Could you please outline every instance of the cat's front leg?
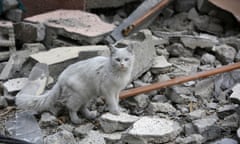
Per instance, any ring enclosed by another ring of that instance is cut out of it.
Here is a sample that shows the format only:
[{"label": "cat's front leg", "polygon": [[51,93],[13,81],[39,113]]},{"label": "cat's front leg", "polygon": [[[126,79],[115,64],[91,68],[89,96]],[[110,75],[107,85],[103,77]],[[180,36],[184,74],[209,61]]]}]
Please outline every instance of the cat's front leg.
[{"label": "cat's front leg", "polygon": [[118,103],[118,101],[116,97],[116,94],[108,94],[107,96],[106,94],[106,98],[105,96],[107,104],[110,112],[111,113],[115,115],[119,115],[120,113],[120,109]]}]

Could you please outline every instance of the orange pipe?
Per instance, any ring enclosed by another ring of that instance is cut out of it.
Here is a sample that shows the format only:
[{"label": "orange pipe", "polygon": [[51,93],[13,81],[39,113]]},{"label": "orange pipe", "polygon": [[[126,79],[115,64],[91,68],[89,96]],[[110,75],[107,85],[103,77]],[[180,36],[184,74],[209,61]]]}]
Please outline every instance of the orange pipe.
[{"label": "orange pipe", "polygon": [[155,90],[178,84],[184,83],[190,81],[202,78],[205,78],[214,75],[222,73],[231,71],[240,68],[240,62],[232,64],[231,64],[217,68],[210,70],[202,72],[197,73],[193,75],[188,76],[184,76],[176,78],[162,82],[155,83],[150,85],[139,87],[127,90],[121,92],[119,97],[121,98],[119,99],[124,99],[133,96],[143,93],[146,93]]}]

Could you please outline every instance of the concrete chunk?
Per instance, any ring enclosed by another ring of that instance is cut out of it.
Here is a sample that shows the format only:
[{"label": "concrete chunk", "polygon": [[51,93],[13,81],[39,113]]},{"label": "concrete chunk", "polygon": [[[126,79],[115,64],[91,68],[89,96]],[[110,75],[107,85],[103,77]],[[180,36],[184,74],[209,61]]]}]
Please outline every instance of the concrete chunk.
[{"label": "concrete chunk", "polygon": [[101,40],[102,40],[105,35],[113,30],[115,26],[113,24],[109,24],[102,21],[97,15],[82,11],[78,10],[58,10],[54,11],[26,18],[25,20],[34,23],[38,23],[45,24],[47,27],[47,34],[45,40],[47,47],[52,47],[52,42],[57,39],[67,39],[77,42],[75,43],[82,42],[93,44],[97,43]]},{"label": "concrete chunk", "polygon": [[172,65],[173,64],[168,63],[165,57],[163,56],[158,56],[154,58],[153,65],[151,68],[151,71],[155,74],[160,74],[165,73],[169,71]]},{"label": "concrete chunk", "polygon": [[20,22],[22,20],[22,16],[23,12],[21,9],[13,9],[9,10],[6,14],[6,18],[12,21],[16,22]]},{"label": "concrete chunk", "polygon": [[230,96],[230,100],[235,103],[240,104],[240,83],[239,83],[235,85],[232,89],[233,92]]},{"label": "concrete chunk", "polygon": [[76,140],[74,138],[73,134],[65,130],[58,132],[52,135],[47,136],[44,140],[44,144],[77,144]]},{"label": "concrete chunk", "polygon": [[101,126],[104,131],[104,132],[109,133],[116,131],[123,130],[127,129],[129,126],[139,119],[138,117],[124,113],[120,113],[120,115],[114,115],[110,113],[105,113],[107,114],[102,115],[99,120]]},{"label": "concrete chunk", "polygon": [[15,92],[20,90],[24,87],[28,80],[28,78],[15,78],[17,79],[13,79],[9,80],[3,84],[3,85],[5,89],[8,93]]},{"label": "concrete chunk", "polygon": [[137,144],[156,143],[163,143],[168,142],[175,139],[178,136],[182,129],[178,123],[174,121],[160,118],[148,117],[142,117],[142,118],[135,122],[132,127],[129,131],[123,134],[122,138],[123,142],[125,142],[129,144]]},{"label": "concrete chunk", "polygon": [[[84,139],[77,143],[80,144],[105,144],[105,141],[102,135],[97,131],[90,131],[86,137]],[[68,141],[67,143],[69,143]]]},{"label": "concrete chunk", "polygon": [[220,42],[218,41],[217,37],[211,35],[205,34],[201,34],[197,36],[192,36],[188,35],[188,36],[186,35],[181,37],[181,40],[184,45],[185,46],[189,48],[194,49],[198,47],[203,48],[211,48]]}]

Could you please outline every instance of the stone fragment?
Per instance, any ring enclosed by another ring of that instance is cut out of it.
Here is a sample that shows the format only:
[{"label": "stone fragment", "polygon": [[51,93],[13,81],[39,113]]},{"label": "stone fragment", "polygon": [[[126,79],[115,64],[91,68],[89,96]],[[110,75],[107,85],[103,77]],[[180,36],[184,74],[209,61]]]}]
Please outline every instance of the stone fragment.
[{"label": "stone fragment", "polygon": [[198,10],[202,13],[208,13],[211,9],[212,11],[213,5],[207,0],[198,0],[197,2],[197,6]]},{"label": "stone fragment", "polygon": [[197,110],[194,111],[189,113],[188,116],[189,119],[194,120],[202,118],[206,116],[206,111],[205,111],[201,109]]},{"label": "stone fragment", "polygon": [[238,129],[240,120],[239,117],[240,116],[236,113],[232,114],[228,116],[224,117],[224,119],[219,123],[222,128],[226,131],[236,131]]},{"label": "stone fragment", "polygon": [[199,18],[199,15],[196,9],[195,8],[191,8],[189,12],[188,13],[188,19],[193,20],[191,21],[196,21],[197,18]]},{"label": "stone fragment", "polygon": [[104,133],[101,133],[105,140],[106,144],[121,144],[122,143],[121,140],[122,132],[117,132],[115,133],[108,133],[110,134],[106,133],[108,134]]},{"label": "stone fragment", "polygon": [[86,137],[77,143],[80,144],[106,144],[106,143],[103,136],[97,131],[90,131]]},{"label": "stone fragment", "polygon": [[162,74],[167,72],[171,70],[170,69],[172,65],[173,64],[168,63],[165,57],[163,56],[157,56],[154,58],[153,65],[151,68],[151,72],[155,74]]},{"label": "stone fragment", "polygon": [[18,23],[14,25],[14,29],[16,34],[16,39],[19,40],[24,43],[34,42],[38,42],[42,41],[45,37],[45,30],[46,30],[44,25],[40,23],[33,23],[25,22],[22,22]]},{"label": "stone fragment", "polygon": [[80,138],[84,137],[85,136],[92,130],[93,130],[94,126],[92,123],[86,123],[88,124],[84,124],[79,126],[75,128],[74,127],[73,133],[74,135]]},{"label": "stone fragment", "polygon": [[[86,46],[66,47],[61,47],[53,49],[52,49],[48,51],[41,52],[34,54],[33,54],[29,57],[34,60],[34,63],[38,62],[39,63],[44,63],[48,65],[49,69],[49,73],[52,77],[53,75],[55,80],[59,74],[69,65],[75,62],[79,61],[79,59],[83,59],[95,56],[99,56],[100,55],[104,56],[109,55],[108,47],[99,45],[100,46]],[[80,53],[84,53],[85,55],[81,57],[78,56],[82,54]]]},{"label": "stone fragment", "polygon": [[168,52],[169,52],[171,56],[179,57],[183,56],[181,57],[191,57],[193,55],[193,51],[192,51],[189,49],[185,48],[182,44],[178,43],[174,43],[171,45],[167,46],[167,48],[166,48]]},{"label": "stone fragment", "polygon": [[234,104],[230,104],[222,106],[217,109],[217,113],[219,118],[222,119],[234,113],[235,112],[236,112],[238,105],[236,104],[232,105]]},{"label": "stone fragment", "polygon": [[210,144],[238,144],[238,141],[234,139],[230,138],[222,138],[222,139],[215,141],[212,143]]},{"label": "stone fragment", "polygon": [[154,57],[156,56],[155,41],[152,34],[150,30],[141,30],[140,32],[133,34],[130,38],[126,40],[120,41],[121,42],[128,45],[132,45],[135,57],[135,60],[132,75],[132,80],[134,80],[136,79],[148,70],[150,69],[153,63]]},{"label": "stone fragment", "polygon": [[240,104],[240,83],[237,83],[232,89],[233,92],[230,96],[230,100],[235,103]]},{"label": "stone fragment", "polygon": [[44,140],[44,144],[77,144],[76,140],[74,138],[73,134],[67,131],[63,130],[63,131],[58,132],[52,135],[47,136]]},{"label": "stone fragment", "polygon": [[163,143],[168,142],[173,140],[178,136],[182,129],[178,123],[174,121],[161,118],[147,117],[142,117],[142,118],[135,122],[131,128],[125,133],[123,133],[122,140],[124,142],[130,144],[137,144],[156,143]]},{"label": "stone fragment", "polygon": [[22,47],[22,49],[32,51],[42,51],[46,50],[46,47],[41,43],[24,43]]},{"label": "stone fragment", "polygon": [[193,124],[191,123],[186,123],[186,125],[185,123],[183,127],[185,136],[189,136],[193,134],[196,134],[197,133],[195,129],[194,128]]},{"label": "stone fragment", "polygon": [[175,10],[178,12],[184,12],[188,11],[193,7],[195,7],[197,0],[176,0],[175,6]]},{"label": "stone fragment", "polygon": [[199,34],[201,35],[189,36],[191,35],[186,35],[181,37],[181,41],[184,45],[184,46],[192,49],[196,49],[197,47],[202,48],[211,48],[220,42],[219,41],[216,36],[205,34]]},{"label": "stone fragment", "polygon": [[180,104],[185,104],[191,102],[189,101],[193,101],[192,93],[188,88],[180,86],[175,86],[167,88],[166,93],[166,94],[172,102]]},{"label": "stone fragment", "polygon": [[130,126],[136,121],[139,119],[138,117],[121,112],[120,115],[114,115],[110,113],[103,114],[100,118],[99,120],[101,127],[105,133],[109,133],[117,131],[124,130],[128,128]]},{"label": "stone fragment", "polygon": [[198,81],[194,88],[195,96],[199,96],[204,102],[210,101],[213,93],[214,87],[214,82],[212,78],[207,78],[209,79],[205,79]]},{"label": "stone fragment", "polygon": [[160,102],[164,103],[168,101],[168,98],[164,95],[156,95],[154,96],[153,96],[151,100],[154,102]]},{"label": "stone fragment", "polygon": [[213,47],[213,51],[215,52],[218,59],[218,60],[224,64],[228,64],[233,62],[236,54],[237,54],[236,50],[234,50],[236,49],[228,45],[224,44],[216,46]]},{"label": "stone fragment", "polygon": [[150,112],[151,114],[158,113],[172,113],[176,112],[176,110],[171,104],[167,103],[155,102],[151,102],[148,107],[149,114]]},{"label": "stone fragment", "polygon": [[85,42],[83,43],[95,44],[102,40],[104,36],[113,30],[115,26],[102,21],[97,15],[90,13],[78,10],[57,10],[50,12],[41,14],[26,18],[25,20],[30,22],[35,23],[45,24],[47,28],[45,40],[45,43],[47,47],[57,47],[52,45],[52,42],[57,39],[69,41],[75,41],[75,43],[79,44]]},{"label": "stone fragment", "polygon": [[47,112],[44,112],[41,116],[41,118],[39,122],[39,125],[43,128],[49,127],[53,127],[58,125],[58,121],[56,117]]},{"label": "stone fragment", "polygon": [[201,61],[201,64],[209,64],[213,65],[215,63],[216,59],[217,58],[213,55],[208,53],[204,53],[206,54],[203,54],[200,61]]},{"label": "stone fragment", "polygon": [[193,134],[189,136],[183,138],[179,137],[176,139],[176,144],[200,144],[204,143],[204,137],[202,135],[198,134]]},{"label": "stone fragment", "polygon": [[211,116],[197,120],[195,120],[192,122],[194,127],[197,131],[197,132],[203,136],[205,141],[210,140],[212,140],[217,138],[221,135],[218,134],[221,133],[221,128],[217,126],[216,122],[218,121],[218,118],[214,116]]},{"label": "stone fragment", "polygon": [[12,10],[7,11],[6,15],[5,15],[7,19],[12,21],[15,22],[20,22],[22,19],[23,11],[20,9],[10,9]]},{"label": "stone fragment", "polygon": [[6,99],[4,98],[6,97],[0,96],[0,109],[6,108],[8,105],[8,103]]},{"label": "stone fragment", "polygon": [[138,95],[132,98],[131,101],[132,102],[136,103],[137,106],[135,106],[139,108],[143,108],[147,107],[148,103],[149,105],[149,96],[145,94],[141,94],[139,95]]}]

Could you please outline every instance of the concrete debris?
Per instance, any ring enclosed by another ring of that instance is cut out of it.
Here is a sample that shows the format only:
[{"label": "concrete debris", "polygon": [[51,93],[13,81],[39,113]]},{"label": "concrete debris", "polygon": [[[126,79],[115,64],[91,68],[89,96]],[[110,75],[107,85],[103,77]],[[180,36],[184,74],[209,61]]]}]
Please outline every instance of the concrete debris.
[{"label": "concrete debris", "polygon": [[177,122],[165,119],[160,118],[148,117],[143,117],[133,124],[132,128],[130,128],[127,132],[123,134],[122,139],[125,143],[132,144],[136,144],[136,143],[140,144],[151,143],[162,143],[169,142],[173,140],[178,136],[181,131],[181,127],[180,126]]},{"label": "concrete debris", "polygon": [[[176,86],[164,87],[120,101],[121,115],[112,115],[106,112],[105,100],[100,96],[89,105],[89,110],[97,110],[99,117],[91,120],[83,119],[85,123],[78,125],[71,124],[65,115],[69,112],[63,111],[56,117],[49,113],[40,113],[36,115],[28,112],[21,113],[14,109],[16,96],[23,94],[40,95],[51,87],[50,82],[54,82],[62,71],[70,64],[96,56],[109,56],[109,49],[106,44],[105,38],[117,26],[121,25],[132,11],[139,5],[141,1],[131,0],[124,0],[120,1],[112,0],[107,1],[99,0],[73,0],[66,2],[62,0],[49,0],[47,5],[36,0],[39,9],[34,8],[35,4],[27,0],[21,0],[27,9],[25,12],[19,0],[0,0],[0,79],[0,133],[13,137],[20,136],[17,138],[27,139],[34,143],[42,143],[44,137],[45,144],[55,143],[88,144],[93,143],[106,144],[133,144],[162,143],[169,144],[176,143],[183,144],[202,143],[215,144],[236,143],[240,137],[239,125],[240,121],[239,113],[240,95],[240,70],[236,70],[208,78],[191,81]],[[135,88],[163,82],[183,76],[192,75],[196,73],[213,69],[232,63],[240,61],[240,31],[239,24],[233,15],[215,6],[212,2],[222,3],[215,0],[175,0],[163,9],[161,14],[144,30],[135,29],[136,32],[118,42],[131,46],[135,54],[135,61],[131,80],[125,89]],[[229,1],[226,6],[233,3]],[[11,119],[14,115],[17,119]],[[26,18],[29,14],[31,17]],[[87,12],[79,10],[87,10]]]},{"label": "concrete debris", "polygon": [[28,78],[15,78],[17,79],[13,79],[6,81],[3,85],[5,90],[5,94],[11,93],[19,91],[25,86],[28,81]]},{"label": "concrete debris", "polygon": [[39,123],[40,127],[53,127],[58,125],[58,122],[56,117],[47,112],[43,113],[41,116],[41,120],[40,118]]},{"label": "concrete debris", "polygon": [[139,119],[138,117],[124,113],[120,113],[120,115],[114,115],[109,113],[105,113],[107,114],[102,115],[99,120],[101,127],[105,133],[109,133],[117,131],[124,130],[126,129],[136,121]]},{"label": "concrete debris", "polygon": [[101,21],[101,19],[96,15],[82,11],[76,10],[58,10],[54,11],[30,17],[29,17],[24,20],[32,23],[37,23],[46,25],[46,29],[47,35],[46,33],[45,43],[47,47],[57,47],[53,45],[52,46],[53,41],[57,39],[66,39],[74,41],[76,41],[76,43],[83,42],[91,44],[95,44],[102,40],[105,35],[113,30],[114,26],[113,24],[109,24],[105,22]]},{"label": "concrete debris", "polygon": [[201,35],[192,36],[188,35],[190,36],[183,36],[181,37],[181,41],[184,45],[184,46],[192,49],[196,49],[197,47],[202,48],[211,48],[220,42],[219,41],[216,36],[205,34],[199,34]]},{"label": "concrete debris", "polygon": [[63,131],[65,130],[58,132],[52,135],[47,136],[44,140],[44,144],[68,144],[66,143],[73,144],[77,144],[76,140],[74,138],[73,134],[67,131]]},{"label": "concrete debris", "polygon": [[[80,144],[106,144],[106,143],[103,136],[97,131],[90,131],[86,137],[77,143]],[[67,143],[69,143],[68,141]]]},{"label": "concrete debris", "polygon": [[237,53],[235,49],[235,48],[232,47],[225,44],[217,46],[215,46],[213,47],[213,51],[215,51],[217,57],[219,61],[220,61],[224,64],[228,64],[233,62],[235,58],[235,56]]},{"label": "concrete debris", "polygon": [[204,137],[204,141],[216,139],[218,136],[219,138],[219,133],[221,132],[221,128],[216,125],[218,124],[216,124],[218,120],[218,118],[214,116],[210,116],[202,119],[195,120],[192,122],[194,127],[197,131],[200,134]]},{"label": "concrete debris", "polygon": [[151,72],[155,74],[160,74],[169,72],[170,68],[171,68],[172,64],[168,63],[164,56],[158,56],[154,58],[153,65],[151,68]]},{"label": "concrete debris", "polygon": [[74,135],[80,138],[84,137],[85,136],[92,130],[93,130],[94,126],[92,123],[87,123],[82,125],[81,125],[75,128],[74,127],[73,133]]},{"label": "concrete debris", "polygon": [[202,135],[198,134],[193,134],[187,137],[181,138],[180,137],[176,139],[176,143],[179,144],[194,144],[192,143],[196,144],[200,144],[204,143],[204,139]]},{"label": "concrete debris", "polygon": [[233,92],[230,96],[231,101],[235,103],[240,104],[240,90],[239,92],[240,88],[240,84],[239,83],[235,85],[232,89]]}]

